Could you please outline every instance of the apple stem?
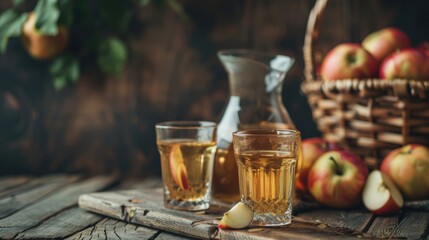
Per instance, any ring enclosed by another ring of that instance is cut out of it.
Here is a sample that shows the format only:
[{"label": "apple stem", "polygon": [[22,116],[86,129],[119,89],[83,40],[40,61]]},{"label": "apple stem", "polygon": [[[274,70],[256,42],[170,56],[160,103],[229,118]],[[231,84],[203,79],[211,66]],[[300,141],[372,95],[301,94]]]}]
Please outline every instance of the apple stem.
[{"label": "apple stem", "polygon": [[332,160],[335,166],[335,173],[338,175],[342,175],[343,173],[342,169],[338,164],[336,160],[335,160],[333,156],[330,156],[329,160],[330,158],[331,162]]}]

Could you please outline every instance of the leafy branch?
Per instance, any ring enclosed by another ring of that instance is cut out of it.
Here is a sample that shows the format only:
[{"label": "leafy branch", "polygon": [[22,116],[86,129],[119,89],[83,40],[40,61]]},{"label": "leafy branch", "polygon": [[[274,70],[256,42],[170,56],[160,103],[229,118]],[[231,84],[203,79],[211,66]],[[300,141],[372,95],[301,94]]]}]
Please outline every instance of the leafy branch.
[{"label": "leafy branch", "polygon": [[6,51],[9,38],[20,37],[29,55],[36,59],[49,61],[49,71],[51,75],[54,87],[58,90],[77,82],[84,67],[93,64],[102,72],[109,75],[117,75],[122,72],[128,57],[128,51],[125,40],[131,31],[131,21],[136,9],[153,3],[159,6],[168,6],[180,16],[186,20],[187,16],[182,7],[176,0],[37,0],[27,11],[21,10],[28,6],[30,1],[20,0],[13,0],[13,7],[3,12],[0,16],[0,55]]}]

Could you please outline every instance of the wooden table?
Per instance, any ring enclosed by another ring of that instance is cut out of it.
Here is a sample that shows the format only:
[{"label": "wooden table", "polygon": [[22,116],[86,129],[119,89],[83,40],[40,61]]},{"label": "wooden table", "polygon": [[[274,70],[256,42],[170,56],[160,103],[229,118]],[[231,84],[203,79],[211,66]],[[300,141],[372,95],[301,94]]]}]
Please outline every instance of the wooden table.
[{"label": "wooden table", "polygon": [[[78,199],[82,194],[95,192],[114,191],[125,189],[133,189],[141,192],[161,186],[161,181],[156,178],[134,181],[129,180],[123,181],[111,176],[101,176],[89,178],[75,175],[51,175],[42,177],[20,176],[8,176],[0,178],[0,239],[35,239],[46,238],[89,239],[191,239],[183,236],[157,229],[116,220],[86,211],[78,206]],[[292,225],[284,229],[290,234],[297,234],[296,238],[308,239],[317,238],[322,239],[327,238],[331,239],[362,238],[368,237],[416,239],[428,239],[429,225],[429,211],[425,207],[421,208],[414,207],[405,209],[399,214],[380,217],[375,216],[363,209],[357,209],[344,211],[325,209],[320,209],[303,212],[298,214]],[[214,237],[228,239],[243,238],[285,239],[285,235],[279,235],[278,229],[270,228],[262,229],[252,228],[238,231],[222,231]],[[248,238],[246,234],[252,234]]]}]

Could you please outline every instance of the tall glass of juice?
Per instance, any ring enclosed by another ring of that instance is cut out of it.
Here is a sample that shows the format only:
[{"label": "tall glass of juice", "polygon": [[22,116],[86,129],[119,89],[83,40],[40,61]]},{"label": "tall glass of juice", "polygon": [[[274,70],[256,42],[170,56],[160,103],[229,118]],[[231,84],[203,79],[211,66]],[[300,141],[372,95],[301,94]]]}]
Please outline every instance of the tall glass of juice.
[{"label": "tall glass of juice", "polygon": [[299,158],[301,140],[299,131],[293,130],[249,130],[245,131],[238,131],[233,133],[233,144],[236,161],[238,167],[239,183],[239,188],[242,201],[255,211],[252,224],[263,226],[277,226],[286,225],[291,222],[292,204],[293,197],[296,165]]}]

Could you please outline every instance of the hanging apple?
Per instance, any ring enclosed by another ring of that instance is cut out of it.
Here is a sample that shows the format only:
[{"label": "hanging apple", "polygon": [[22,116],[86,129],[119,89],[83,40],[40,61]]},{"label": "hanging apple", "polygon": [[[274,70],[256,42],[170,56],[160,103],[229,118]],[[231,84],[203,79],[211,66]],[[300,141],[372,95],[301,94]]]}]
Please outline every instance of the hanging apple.
[{"label": "hanging apple", "polygon": [[45,60],[51,59],[64,51],[68,44],[69,36],[69,30],[62,26],[58,26],[58,30],[56,35],[48,35],[41,32],[36,28],[36,22],[37,20],[35,12],[31,12],[23,26],[21,38],[26,49],[31,56],[36,59]]}]

